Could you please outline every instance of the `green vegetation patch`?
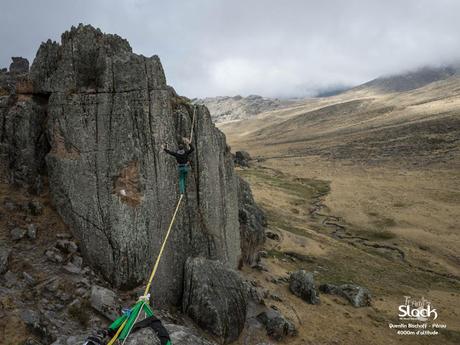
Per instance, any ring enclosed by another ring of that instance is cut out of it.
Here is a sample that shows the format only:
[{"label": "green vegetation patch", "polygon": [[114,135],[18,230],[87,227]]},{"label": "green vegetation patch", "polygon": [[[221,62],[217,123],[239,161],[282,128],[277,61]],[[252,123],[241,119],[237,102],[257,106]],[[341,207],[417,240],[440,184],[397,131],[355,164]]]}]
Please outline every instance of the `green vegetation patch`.
[{"label": "green vegetation patch", "polygon": [[304,229],[294,226],[290,221],[286,220],[286,216],[281,215],[275,211],[271,210],[273,209],[268,209],[264,208],[264,210],[266,214],[269,227],[277,228],[294,234],[303,236],[307,237],[307,233]]},{"label": "green vegetation patch", "polygon": [[244,178],[251,182],[258,183],[262,183],[268,185],[272,188],[279,189],[288,194],[305,200],[309,200],[327,195],[330,191],[330,182],[322,180],[301,178],[291,178],[285,174],[271,170],[259,168],[252,168],[239,171],[239,174]]},{"label": "green vegetation patch", "polygon": [[[280,172],[264,168],[251,168],[238,171],[241,176],[250,183],[252,188],[256,189],[262,186],[269,190],[277,190],[285,194],[288,203],[307,210],[313,205],[316,200],[330,192],[330,182],[322,180],[302,178],[294,178]],[[297,208],[291,208],[284,210],[267,204],[259,203],[264,210],[267,216],[269,227],[273,227],[302,236],[308,236],[308,233],[302,228],[295,225],[300,222],[304,223],[308,221]]]}]

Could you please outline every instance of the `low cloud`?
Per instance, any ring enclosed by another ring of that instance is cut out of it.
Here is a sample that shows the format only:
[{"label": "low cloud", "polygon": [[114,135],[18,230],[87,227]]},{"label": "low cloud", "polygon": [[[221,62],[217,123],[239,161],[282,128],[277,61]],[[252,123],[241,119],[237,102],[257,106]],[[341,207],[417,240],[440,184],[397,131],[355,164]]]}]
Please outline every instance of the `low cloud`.
[{"label": "low cloud", "polygon": [[439,65],[460,61],[459,39],[460,35],[460,2],[456,0],[389,0],[385,1],[371,0],[280,1],[270,0],[235,1],[211,0],[178,1],[123,0],[75,1],[52,0],[34,1],[19,0],[3,4],[0,15],[1,65],[8,66],[11,56],[21,55],[33,59],[40,42],[50,38],[59,40],[60,33],[81,22],[91,24],[107,32],[116,33],[128,39],[136,52],[149,56],[156,54],[161,58],[170,84],[181,94],[191,97],[256,94],[286,97],[312,95],[318,91],[341,85],[355,85],[382,75],[396,73],[426,65]]}]

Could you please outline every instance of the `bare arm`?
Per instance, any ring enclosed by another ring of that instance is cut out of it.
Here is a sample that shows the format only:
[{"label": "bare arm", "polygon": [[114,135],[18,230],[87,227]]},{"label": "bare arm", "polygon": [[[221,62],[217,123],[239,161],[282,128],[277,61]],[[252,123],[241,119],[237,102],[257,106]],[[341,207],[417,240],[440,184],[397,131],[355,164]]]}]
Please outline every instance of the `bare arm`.
[{"label": "bare arm", "polygon": [[161,146],[164,151],[172,156],[177,157],[177,154],[173,151],[171,151],[167,148],[167,144],[162,144]]},{"label": "bare arm", "polygon": [[186,138],[183,138],[184,143],[189,147],[187,151],[185,152],[188,154],[189,154],[194,151],[194,148],[192,144],[190,139]]}]

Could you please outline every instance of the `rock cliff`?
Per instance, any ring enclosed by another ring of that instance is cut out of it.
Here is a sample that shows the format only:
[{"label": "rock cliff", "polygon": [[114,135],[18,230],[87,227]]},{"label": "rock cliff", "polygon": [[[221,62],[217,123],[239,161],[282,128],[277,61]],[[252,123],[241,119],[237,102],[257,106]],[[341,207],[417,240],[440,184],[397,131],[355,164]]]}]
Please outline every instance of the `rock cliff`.
[{"label": "rock cliff", "polygon": [[[162,304],[180,304],[182,296],[183,269],[186,259],[191,256],[200,256],[221,261],[230,268],[235,268],[241,255],[238,216],[237,182],[231,155],[223,134],[215,127],[205,106],[194,106],[186,99],[177,95],[167,82],[158,56],[146,57],[135,54],[127,41],[118,36],[105,34],[93,27],[80,25],[62,34],[61,43],[49,41],[42,44],[31,67],[30,74],[26,73],[20,83],[14,73],[3,71],[0,80],[0,110],[2,117],[1,147],[2,163],[9,175],[25,184],[34,184],[42,174],[48,175],[51,194],[56,208],[80,242],[82,252],[86,260],[116,286],[129,288],[143,281],[151,268],[159,249],[178,199],[176,162],[160,149],[163,142],[174,148],[183,137],[189,136],[194,112],[195,116],[193,144],[196,148],[192,160],[192,169],[187,181],[187,196],[180,210],[153,286],[155,301]],[[16,70],[23,73],[25,67],[22,63]]]}]

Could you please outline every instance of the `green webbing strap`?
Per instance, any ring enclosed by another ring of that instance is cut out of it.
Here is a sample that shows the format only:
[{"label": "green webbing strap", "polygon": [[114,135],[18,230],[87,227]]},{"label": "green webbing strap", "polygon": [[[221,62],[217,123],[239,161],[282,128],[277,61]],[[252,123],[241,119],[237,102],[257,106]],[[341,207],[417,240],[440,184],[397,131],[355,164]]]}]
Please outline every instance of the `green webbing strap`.
[{"label": "green webbing strap", "polygon": [[109,328],[111,331],[115,331],[121,326],[128,316],[125,314],[123,314],[123,315],[116,319],[109,327]]},{"label": "green webbing strap", "polygon": [[113,322],[108,328],[113,331],[117,331],[119,327],[123,325],[123,323],[127,320],[126,324],[124,325],[123,329],[120,334],[118,339],[123,340],[125,339],[133,327],[138,315],[143,310],[149,318],[154,315],[154,314],[151,308],[145,302],[141,300],[136,303],[133,307],[131,312],[129,315],[125,314],[120,317]]},{"label": "green webbing strap", "polygon": [[143,307],[145,314],[146,312],[147,317],[150,317],[154,315],[153,311],[151,309],[148,304],[144,304],[144,309]]},{"label": "green webbing strap", "polygon": [[135,304],[135,305],[132,310],[131,314],[129,316],[126,324],[119,336],[119,340],[124,340],[129,334],[137,319],[140,312],[141,312],[142,308],[145,304],[145,302],[144,301],[140,301]]}]

